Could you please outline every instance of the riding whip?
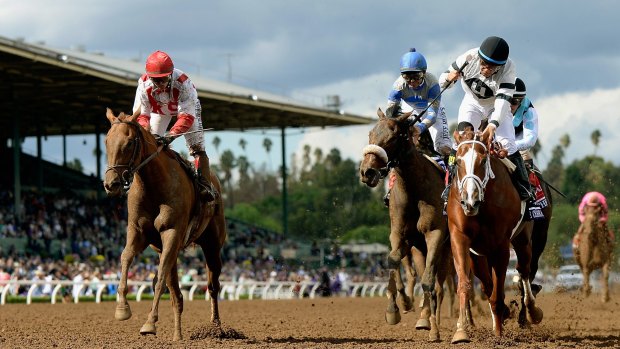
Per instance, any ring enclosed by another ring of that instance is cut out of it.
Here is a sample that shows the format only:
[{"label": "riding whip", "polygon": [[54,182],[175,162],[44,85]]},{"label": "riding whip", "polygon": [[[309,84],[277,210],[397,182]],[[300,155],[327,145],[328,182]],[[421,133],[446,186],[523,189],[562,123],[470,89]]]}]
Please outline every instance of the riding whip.
[{"label": "riding whip", "polygon": [[[442,93],[452,85],[452,83],[457,81],[459,79],[452,81],[451,81],[442,89],[441,90],[439,94],[430,102],[420,114],[415,116],[415,118],[409,123],[413,126],[416,122],[420,122],[422,117],[430,107],[442,94]],[[470,63],[466,61],[457,71],[459,76],[461,74],[463,70],[463,69]]]}]

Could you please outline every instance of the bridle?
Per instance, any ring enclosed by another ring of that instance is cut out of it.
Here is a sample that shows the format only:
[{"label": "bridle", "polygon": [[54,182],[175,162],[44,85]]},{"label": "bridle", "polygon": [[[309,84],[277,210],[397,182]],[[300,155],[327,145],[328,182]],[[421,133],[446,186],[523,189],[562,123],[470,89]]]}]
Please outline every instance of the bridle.
[{"label": "bridle", "polygon": [[[142,144],[142,141],[145,141],[139,129],[141,126],[135,122],[119,121],[112,122],[112,124],[126,124],[136,128],[137,135],[134,139],[134,146],[131,158],[127,164],[114,164],[107,167],[105,174],[112,169],[119,176],[123,185],[123,188],[126,192],[130,187],[135,173],[158,155],[164,147],[163,145],[159,145],[157,150],[137,165],[134,168],[134,164],[139,160],[139,149]],[[121,173],[121,169],[125,169]]]},{"label": "bridle", "polygon": [[[405,124],[396,136],[397,137],[395,147],[398,149],[396,154],[391,160],[384,148],[375,144],[370,144],[364,148],[363,155],[372,154],[382,159],[386,164],[386,166],[379,169],[378,170],[380,174],[380,179],[384,179],[388,174],[390,170],[399,166],[403,158],[407,158],[413,150],[408,145],[411,140],[411,135],[410,128],[412,125],[410,118],[401,123]],[[401,122],[396,121],[400,124]]]},{"label": "bridle", "polygon": [[485,162],[485,169],[484,178],[481,178],[474,173],[473,168],[474,161],[477,153],[473,149],[473,145],[477,144],[483,147],[484,152],[488,154],[487,146],[482,142],[476,139],[472,140],[466,140],[458,144],[457,149],[464,145],[472,144],[471,158],[470,160],[471,168],[465,168],[467,174],[461,179],[457,170],[456,172],[456,176],[458,187],[460,197],[465,189],[463,187],[466,180],[471,179],[478,190],[478,198],[480,202],[484,201],[484,192],[489,179],[495,178],[493,171],[492,172],[490,157]]}]

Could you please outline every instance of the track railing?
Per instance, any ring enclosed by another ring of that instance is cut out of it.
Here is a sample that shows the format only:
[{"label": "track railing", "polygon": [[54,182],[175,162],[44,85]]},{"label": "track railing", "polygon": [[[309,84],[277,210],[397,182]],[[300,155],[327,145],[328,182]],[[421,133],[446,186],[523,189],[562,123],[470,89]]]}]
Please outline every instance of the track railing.
[{"label": "track railing", "polygon": [[[315,282],[268,282],[250,281],[238,282],[222,281],[218,298],[222,300],[261,299],[266,300],[312,298],[320,296],[320,284]],[[26,287],[26,304],[31,304],[34,297],[38,297],[41,288],[47,285],[51,287],[51,294],[46,294],[41,297],[49,297],[52,304],[56,303],[63,287],[67,288],[74,303],[78,303],[81,297],[85,297],[84,290],[91,289],[90,297],[94,297],[96,303],[100,303],[107,288],[111,285],[116,289],[119,281],[100,281],[92,285],[88,282],[76,283],[69,281],[52,280],[54,281],[10,280],[6,284],[0,285],[0,305],[4,305],[11,289]],[[386,292],[387,282],[350,282],[333,296],[348,297],[367,297],[384,296]],[[207,287],[207,281],[196,281],[192,282],[183,282],[179,284],[184,295],[190,302],[201,296],[205,301],[210,299],[209,293],[205,291]],[[141,301],[145,294],[152,294],[152,283],[148,281],[128,281],[129,294],[135,294],[136,301]]]}]

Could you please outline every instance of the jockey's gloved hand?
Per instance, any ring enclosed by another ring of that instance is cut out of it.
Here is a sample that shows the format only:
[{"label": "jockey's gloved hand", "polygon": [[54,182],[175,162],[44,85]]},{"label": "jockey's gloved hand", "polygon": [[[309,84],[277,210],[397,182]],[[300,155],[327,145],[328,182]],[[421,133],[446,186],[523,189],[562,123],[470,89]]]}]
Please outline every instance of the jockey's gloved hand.
[{"label": "jockey's gloved hand", "polygon": [[167,146],[178,136],[174,134],[167,134],[163,136],[158,136],[156,139],[158,144],[165,145],[163,146]]}]

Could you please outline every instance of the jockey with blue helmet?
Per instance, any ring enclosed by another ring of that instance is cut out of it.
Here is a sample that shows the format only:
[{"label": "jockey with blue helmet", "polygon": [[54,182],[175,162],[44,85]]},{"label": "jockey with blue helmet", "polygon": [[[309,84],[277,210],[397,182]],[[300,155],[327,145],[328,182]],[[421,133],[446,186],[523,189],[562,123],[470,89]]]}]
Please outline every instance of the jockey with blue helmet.
[{"label": "jockey with blue helmet", "polygon": [[534,146],[538,138],[538,114],[531,101],[526,95],[526,86],[522,79],[517,77],[515,81],[515,91],[510,101],[510,106],[513,117],[513,124],[515,131],[516,145],[522,156],[524,161],[531,167],[533,167],[533,161],[530,149]]},{"label": "jockey with blue helmet", "polygon": [[413,114],[418,114],[428,107],[423,119],[415,125],[421,133],[428,130],[433,140],[436,151],[445,156],[449,154],[452,144],[449,133],[449,130],[444,110],[440,106],[440,98],[437,98],[429,107],[429,104],[439,95],[440,89],[437,78],[432,74],[427,72],[427,62],[423,55],[413,48],[401,57],[400,64],[400,76],[396,79],[388,96],[388,102],[386,110],[386,115],[394,117],[394,111],[405,105],[413,109]]}]

